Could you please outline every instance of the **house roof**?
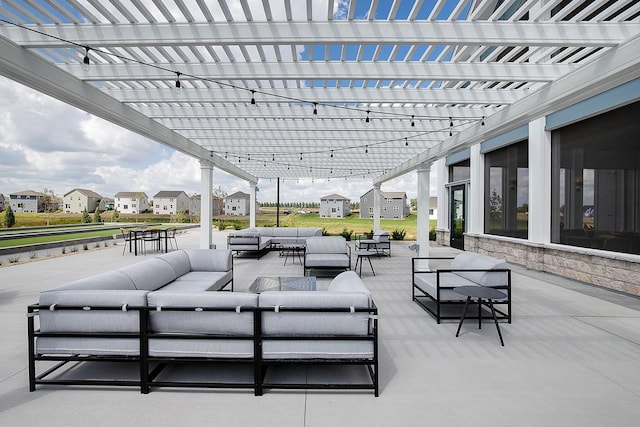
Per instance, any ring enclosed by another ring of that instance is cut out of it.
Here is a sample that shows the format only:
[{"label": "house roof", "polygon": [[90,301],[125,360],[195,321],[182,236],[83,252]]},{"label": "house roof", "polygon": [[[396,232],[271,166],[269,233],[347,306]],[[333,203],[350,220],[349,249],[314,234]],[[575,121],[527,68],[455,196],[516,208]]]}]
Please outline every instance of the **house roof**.
[{"label": "house roof", "polygon": [[30,190],[26,190],[24,191],[17,192],[13,193],[10,193],[10,196],[34,196],[43,197],[48,195],[42,192],[38,192]]},{"label": "house roof", "polygon": [[320,198],[322,200],[328,199],[341,200],[350,200],[350,199],[340,195],[334,193]]},{"label": "house roof", "polygon": [[238,191],[234,193],[225,197],[228,199],[236,199],[234,198],[242,199],[246,199],[250,198],[250,195],[246,193],[239,191]]},{"label": "house roof", "polygon": [[187,196],[186,192],[182,191],[161,191],[159,192],[152,197],[157,198],[176,198],[183,194],[183,195]]},{"label": "house roof", "polygon": [[[262,178],[366,179],[380,184],[470,146],[501,135],[555,111],[580,102],[640,77],[640,13],[637,0],[549,1],[444,0],[312,1],[255,0],[181,1],[172,0],[99,2],[3,0],[0,4],[0,52],[0,74],[253,183]],[[85,56],[90,67],[83,66]]]},{"label": "house roof", "polygon": [[141,195],[145,198],[149,197],[143,192],[119,192],[115,194],[114,198],[138,198],[139,195]]},{"label": "house roof", "polygon": [[[394,199],[397,198],[401,199],[405,197],[406,197],[406,192],[385,192],[381,191],[380,193],[381,197]],[[370,193],[374,191],[371,188],[370,190],[363,194],[360,198],[364,197]]]},{"label": "house roof", "polygon": [[64,193],[64,197],[76,191],[88,197],[98,198],[102,198],[102,196],[96,192],[95,192],[91,190],[77,188],[72,190],[65,194]]}]

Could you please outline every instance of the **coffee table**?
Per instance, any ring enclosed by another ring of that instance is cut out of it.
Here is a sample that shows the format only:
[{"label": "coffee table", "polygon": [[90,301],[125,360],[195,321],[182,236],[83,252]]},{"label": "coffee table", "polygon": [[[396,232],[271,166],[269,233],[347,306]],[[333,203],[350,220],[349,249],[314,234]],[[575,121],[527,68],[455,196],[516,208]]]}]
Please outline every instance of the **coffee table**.
[{"label": "coffee table", "polygon": [[267,291],[316,291],[316,276],[306,276],[304,277],[257,277],[251,285],[248,290],[253,293],[259,293]]}]

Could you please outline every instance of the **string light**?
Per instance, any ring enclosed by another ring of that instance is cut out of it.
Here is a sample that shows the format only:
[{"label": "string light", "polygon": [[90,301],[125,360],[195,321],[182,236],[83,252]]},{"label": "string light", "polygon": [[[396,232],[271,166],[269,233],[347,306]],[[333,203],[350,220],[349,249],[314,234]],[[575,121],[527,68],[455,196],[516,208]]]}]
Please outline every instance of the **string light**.
[{"label": "string light", "polygon": [[180,72],[176,72],[177,80],[176,78],[175,87],[175,93],[178,94],[181,92],[181,84],[180,77],[181,73]]},{"label": "string light", "polygon": [[90,49],[89,47],[85,47],[86,51],[85,55],[83,59],[82,69],[86,72],[89,71],[90,65],[90,59],[88,55]]},{"label": "string light", "polygon": [[368,110],[366,111],[365,126],[369,126],[370,124],[370,120],[369,113],[370,115],[370,110]]},{"label": "string light", "polygon": [[482,119],[481,123],[481,126],[485,126],[485,116],[483,114],[481,121]]},{"label": "string light", "polygon": [[330,156],[332,159],[334,156],[334,151],[332,148]]},{"label": "string light", "polygon": [[251,95],[250,106],[252,109],[256,109],[257,107],[256,101],[255,98],[255,90],[252,89],[251,91]]},{"label": "string light", "polygon": [[405,146],[406,146],[410,145],[408,144],[408,140],[405,136]]},{"label": "string light", "polygon": [[317,117],[318,112],[317,111],[317,102],[314,102],[313,105],[313,113],[312,113],[315,119],[316,116]]},{"label": "string light", "polygon": [[414,115],[411,115],[411,121],[410,123],[411,127],[415,127]]}]

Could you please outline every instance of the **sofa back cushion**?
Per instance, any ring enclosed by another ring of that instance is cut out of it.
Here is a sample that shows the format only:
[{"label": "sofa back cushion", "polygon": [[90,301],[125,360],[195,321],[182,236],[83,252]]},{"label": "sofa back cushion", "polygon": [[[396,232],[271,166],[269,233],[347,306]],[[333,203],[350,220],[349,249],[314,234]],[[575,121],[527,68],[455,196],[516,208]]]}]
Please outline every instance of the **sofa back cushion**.
[{"label": "sofa back cushion", "polygon": [[128,276],[138,290],[143,290],[152,291],[160,288],[173,280],[177,277],[176,273],[172,267],[166,262],[157,258],[153,258],[121,268],[119,271]]},{"label": "sofa back cushion", "polygon": [[361,292],[368,295],[371,293],[367,288],[364,283],[358,275],[358,274],[353,271],[347,271],[339,274],[333,279],[328,288],[328,292]]},{"label": "sofa back cushion", "polygon": [[318,236],[322,236],[322,228],[314,227],[303,227],[297,229],[298,235],[298,237],[309,238],[307,237]]},{"label": "sofa back cushion", "polygon": [[390,235],[388,231],[378,231],[380,232],[375,232],[372,237],[373,240],[376,240],[381,243],[389,243],[390,241]]},{"label": "sofa back cushion", "polygon": [[131,279],[126,275],[119,271],[111,271],[109,272],[101,273],[88,277],[71,282],[55,289],[56,290],[135,290],[136,288]]},{"label": "sofa back cushion", "polygon": [[340,236],[314,236],[308,238],[306,242],[306,253],[311,254],[324,254],[347,253],[348,251],[345,238]]},{"label": "sofa back cushion", "polygon": [[224,249],[184,249],[189,258],[191,267],[191,271],[214,271],[219,272],[230,271],[232,268],[232,251]]},{"label": "sofa back cushion", "polygon": [[[152,309],[150,313],[150,329],[155,332],[178,333],[206,333],[213,334],[251,336],[254,330],[254,322],[252,309],[258,307],[258,294],[239,292],[202,292],[198,293],[180,292],[166,292],[160,291],[149,293],[147,302]],[[168,307],[221,308],[229,308],[231,311],[175,311],[161,310]],[[152,310],[159,307],[160,310]]]},{"label": "sofa back cushion", "polygon": [[297,228],[287,227],[274,227],[273,230],[273,237],[297,237],[298,235],[298,230]]},{"label": "sofa back cushion", "polygon": [[191,271],[191,266],[189,257],[184,250],[177,250],[163,255],[158,257],[169,264],[175,272],[177,277],[179,277]]},{"label": "sofa back cushion", "polygon": [[[451,266],[452,269],[480,269],[484,270],[509,269],[509,267],[505,260],[501,259],[497,259],[486,255],[472,252],[462,252],[453,259]],[[455,274],[481,285],[486,286],[506,286],[508,281],[507,272],[490,272],[486,271],[472,272],[467,272],[457,271]]]},{"label": "sofa back cushion", "polygon": [[267,237],[271,237],[273,236],[274,228],[272,227],[256,227],[255,229],[258,233],[260,236]]},{"label": "sofa back cushion", "polygon": [[262,292],[259,297],[259,307],[264,308],[346,308],[345,312],[310,312],[264,311],[262,317],[262,333],[271,336],[284,335],[291,336],[297,336],[366,335],[369,331],[369,313],[361,312],[350,313],[350,308],[370,308],[370,296],[361,292],[326,292],[304,291],[277,291],[275,292]]},{"label": "sofa back cushion", "polygon": [[[42,308],[39,313],[40,327],[41,332],[90,332],[103,333],[138,332],[140,323],[138,310],[127,309],[128,306],[137,307],[145,306],[147,292],[134,290],[127,291],[117,290],[53,290],[40,293],[39,304],[50,308]],[[56,309],[56,306],[97,307],[113,307],[115,310],[94,310],[86,309],[70,310]]]}]

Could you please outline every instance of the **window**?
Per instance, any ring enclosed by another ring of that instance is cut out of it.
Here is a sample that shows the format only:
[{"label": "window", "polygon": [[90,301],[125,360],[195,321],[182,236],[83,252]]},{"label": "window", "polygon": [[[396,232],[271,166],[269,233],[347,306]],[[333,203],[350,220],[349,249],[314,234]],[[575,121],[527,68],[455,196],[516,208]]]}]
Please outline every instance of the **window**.
[{"label": "window", "polygon": [[468,159],[455,164],[449,166],[449,182],[454,182],[466,180],[470,180],[470,160]]},{"label": "window", "polygon": [[526,140],[485,154],[485,233],[526,239],[528,235],[528,202],[529,198],[528,171],[528,143]]},{"label": "window", "polygon": [[552,131],[552,230],[551,241],[555,243],[626,253],[640,254],[640,156],[640,124],[637,119],[640,112],[640,101],[609,112]]}]

